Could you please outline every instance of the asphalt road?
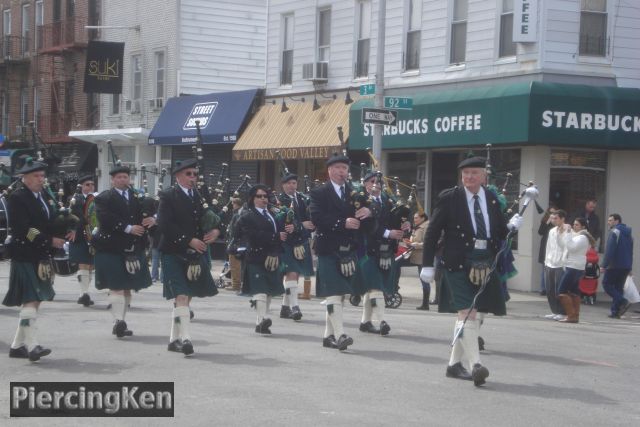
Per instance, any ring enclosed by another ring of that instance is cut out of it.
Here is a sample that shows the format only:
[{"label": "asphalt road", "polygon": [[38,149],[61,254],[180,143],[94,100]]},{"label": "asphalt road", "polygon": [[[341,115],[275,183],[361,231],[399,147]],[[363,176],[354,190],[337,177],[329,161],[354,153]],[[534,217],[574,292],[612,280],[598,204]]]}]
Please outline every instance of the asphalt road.
[{"label": "asphalt road", "polygon": [[[0,351],[5,357],[0,365],[0,425],[86,425],[88,420],[80,418],[9,419],[9,381],[171,381],[175,383],[175,419],[91,418],[90,425],[217,425],[374,426],[416,425],[479,426],[561,425],[575,426],[640,425],[639,387],[640,383],[640,314],[630,311],[622,320],[607,319],[607,302],[582,308],[580,325],[565,325],[541,318],[547,311],[545,299],[534,294],[513,294],[508,306],[509,315],[501,318],[488,317],[481,333],[488,345],[481,358],[490,371],[487,385],[478,389],[470,383],[444,377],[455,316],[415,310],[420,290],[414,273],[402,278],[401,291],[405,299],[400,308],[386,311],[392,334],[386,338],[358,332],[361,310],[349,305],[345,311],[345,327],[356,343],[343,353],[320,346],[324,325],[324,308],[318,299],[300,302],[304,316],[300,324],[278,318],[279,304],[271,309],[273,335],[265,338],[254,333],[254,313],[249,307],[248,299],[223,290],[217,297],[194,300],[195,317],[191,328],[196,354],[190,358],[166,351],[170,322],[171,304],[163,299],[161,285],[155,285],[135,296],[126,320],[135,335],[118,341],[111,333],[112,319],[106,308],[106,293],[92,293],[97,305],[87,309],[77,304],[78,290],[75,278],[56,278],[56,301],[43,304],[38,322],[40,342],[54,351],[36,364],[6,356],[17,325],[18,309],[0,307]],[[7,291],[8,263],[0,262],[0,296]]]}]

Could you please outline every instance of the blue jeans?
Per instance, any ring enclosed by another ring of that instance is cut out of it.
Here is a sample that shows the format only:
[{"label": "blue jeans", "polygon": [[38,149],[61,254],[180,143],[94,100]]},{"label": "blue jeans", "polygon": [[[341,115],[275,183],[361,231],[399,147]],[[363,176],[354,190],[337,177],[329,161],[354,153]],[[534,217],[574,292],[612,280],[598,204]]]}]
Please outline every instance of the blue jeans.
[{"label": "blue jeans", "polygon": [[160,257],[160,253],[159,249],[152,248],[152,256],[151,277],[153,281],[156,281],[161,279],[160,275],[159,277]]},{"label": "blue jeans", "polygon": [[564,273],[561,278],[559,285],[558,294],[567,294],[580,295],[579,286],[579,281],[584,274],[584,270],[580,270],[566,267]]},{"label": "blue jeans", "polygon": [[628,302],[623,295],[623,290],[625,282],[630,270],[626,269],[606,269],[604,275],[602,283],[604,289],[608,295],[612,297],[611,314],[613,315],[617,315],[620,307]]},{"label": "blue jeans", "polygon": [[[429,282],[425,282],[420,278],[423,290],[424,291],[430,292],[431,288],[431,286]],[[418,265],[417,266],[419,275],[422,267]]]}]

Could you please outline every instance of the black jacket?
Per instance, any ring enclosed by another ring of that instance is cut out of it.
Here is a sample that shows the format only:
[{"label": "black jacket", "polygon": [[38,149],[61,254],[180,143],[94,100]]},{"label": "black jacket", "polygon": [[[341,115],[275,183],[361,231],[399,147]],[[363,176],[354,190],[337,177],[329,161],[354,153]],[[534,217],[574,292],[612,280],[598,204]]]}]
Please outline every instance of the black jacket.
[{"label": "black jacket", "polygon": [[270,216],[276,221],[277,232],[275,231],[272,223],[268,220],[254,207],[243,208],[243,212],[239,217],[236,225],[240,234],[247,243],[248,247],[245,254],[245,261],[254,264],[262,264],[268,255],[279,255],[282,251],[282,246],[279,233],[284,230],[282,223],[275,218],[275,214]]},{"label": "black jacket", "polygon": [[112,253],[120,254],[134,246],[136,252],[143,251],[146,240],[146,236],[135,236],[124,231],[128,225],[141,225],[143,217],[142,212],[142,208],[139,200],[131,190],[127,189],[129,195],[128,204],[115,188],[103,191],[95,198],[96,210],[99,226],[99,232],[96,240],[95,238],[93,243],[97,250]]},{"label": "black jacket", "polygon": [[[8,203],[9,225],[11,229],[12,240],[8,247],[10,257],[14,260],[21,262],[36,262],[48,257],[53,250],[52,245],[52,221],[54,210],[51,200],[48,196],[44,196],[49,210],[49,217],[44,213],[41,204],[29,189],[24,186],[9,195]],[[31,228],[38,230],[39,234],[31,233],[36,236],[31,240],[27,237]]]},{"label": "black jacket", "polygon": [[158,226],[160,234],[160,241],[159,248],[161,252],[169,254],[184,254],[188,248],[189,243],[192,238],[203,239],[204,233],[200,226],[203,211],[202,202],[199,195],[196,191],[192,200],[187,194],[177,185],[160,193],[160,203],[158,211]]},{"label": "black jacket", "polygon": [[[460,186],[445,190],[440,194],[426,232],[423,253],[423,266],[433,267],[434,263],[434,257],[442,231],[444,231],[444,247],[442,256],[444,267],[451,271],[459,271],[464,269],[466,254],[474,249],[474,230],[464,188]],[[485,188],[487,207],[490,224],[490,232],[489,249],[497,253],[501,244],[508,232],[506,225],[507,221],[501,210],[499,202],[493,193]]]}]

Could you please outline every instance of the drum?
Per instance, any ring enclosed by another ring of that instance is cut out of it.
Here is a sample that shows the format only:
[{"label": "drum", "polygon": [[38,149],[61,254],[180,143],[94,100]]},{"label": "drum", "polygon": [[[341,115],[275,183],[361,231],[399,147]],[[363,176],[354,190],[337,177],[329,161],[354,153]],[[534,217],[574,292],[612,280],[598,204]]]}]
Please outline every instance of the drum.
[{"label": "drum", "polygon": [[75,274],[78,270],[78,264],[70,261],[68,254],[63,254],[65,255],[54,256],[52,260],[53,268],[56,275],[63,276],[69,276]]}]

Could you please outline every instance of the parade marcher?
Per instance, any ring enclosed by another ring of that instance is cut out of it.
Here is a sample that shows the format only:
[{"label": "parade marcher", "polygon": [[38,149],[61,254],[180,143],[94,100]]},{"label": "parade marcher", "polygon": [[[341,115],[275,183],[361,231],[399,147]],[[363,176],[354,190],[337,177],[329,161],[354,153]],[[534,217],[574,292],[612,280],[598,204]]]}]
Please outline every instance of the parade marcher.
[{"label": "parade marcher", "polygon": [[[416,212],[414,215],[414,228],[413,228],[410,240],[410,245],[413,249],[409,259],[412,265],[418,265],[418,270],[420,270],[422,266],[423,256],[423,246],[424,238],[428,224],[428,216],[423,212]],[[429,306],[431,286],[430,282],[425,282],[421,280],[423,295],[422,304],[415,308],[419,310],[429,310]]]},{"label": "parade marcher", "polygon": [[272,297],[281,295],[284,291],[283,287],[280,260],[282,249],[282,242],[288,238],[284,228],[268,210],[269,188],[262,184],[255,184],[249,191],[246,211],[239,217],[237,225],[241,234],[245,237],[248,245],[244,258],[244,264],[243,289],[249,290],[252,295],[252,305],[256,307],[257,316],[255,332],[262,334],[271,334],[270,327],[273,321],[266,316],[269,312]]},{"label": "parade marcher", "polygon": [[78,270],[77,277],[80,287],[80,296],[77,303],[87,307],[94,304],[90,297],[89,292],[92,277],[92,273],[94,262],[94,248],[90,246],[88,236],[93,231],[87,225],[88,219],[86,215],[89,200],[88,196],[93,194],[95,190],[95,181],[93,175],[86,175],[79,178],[78,183],[81,187],[81,191],[75,194],[71,203],[71,211],[79,220],[78,224],[75,231],[75,239],[69,245],[69,260],[78,264]]},{"label": "parade marcher", "polygon": [[[486,181],[485,158],[474,157],[463,160],[459,165],[462,185],[444,191],[440,194],[426,233],[424,244],[422,279],[429,282],[435,277],[434,257],[438,240],[444,230],[444,249],[443,253],[444,275],[439,302],[439,311],[453,311],[459,313],[453,335],[463,328],[462,334],[455,341],[446,371],[446,377],[470,380],[477,386],[483,385],[490,372],[480,362],[478,337],[479,321],[476,316],[477,312],[491,312],[496,315],[506,315],[505,299],[496,273],[490,275],[485,290],[478,297],[476,307],[469,314],[468,321],[464,325],[464,320],[475,296],[499,250],[499,246],[508,233],[508,226],[496,196],[484,187]],[[516,214],[509,223],[509,227],[518,228],[522,219]],[[463,359],[467,362],[471,375],[462,363]]]},{"label": "parade marcher", "polygon": [[143,218],[142,205],[129,185],[130,181],[130,169],[125,166],[116,165],[110,172],[112,188],[101,193],[95,198],[96,211],[99,227],[93,241],[96,249],[95,262],[96,289],[109,289],[110,310],[115,320],[112,332],[118,338],[133,335],[132,331],[128,329],[125,319],[131,300],[131,292],[149,287],[152,283],[144,250],[147,230],[155,225],[155,219],[152,215]]},{"label": "parade marcher", "polygon": [[280,318],[289,318],[298,321],[303,317],[298,304],[298,280],[300,276],[308,277],[313,273],[313,269],[309,244],[309,232],[315,228],[309,218],[307,205],[302,195],[297,192],[298,176],[288,172],[281,179],[282,188],[283,192],[278,197],[281,205],[293,212],[290,224],[285,224],[285,231],[289,234],[283,244],[282,262],[285,275],[284,284],[285,291],[280,314]]},{"label": "parade marcher", "polygon": [[624,284],[632,268],[633,256],[633,244],[632,229],[623,223],[620,215],[616,213],[609,215],[607,222],[610,229],[609,235],[607,239],[604,258],[601,265],[601,271],[604,271],[603,286],[608,295],[612,297],[611,311],[608,317],[613,318],[619,318],[627,311],[631,304],[623,295]]},{"label": "parade marcher", "polygon": [[351,201],[352,186],[348,182],[350,159],[344,155],[335,154],[326,161],[329,179],[326,183],[311,190],[310,218],[316,227],[316,252],[318,256],[318,268],[316,274],[316,296],[326,298],[326,326],[323,341],[323,347],[345,350],[353,343],[353,339],[344,333],[343,320],[343,311],[345,295],[353,293],[353,283],[356,270],[358,234],[358,229],[370,227],[373,220],[371,210],[364,206],[356,207]]},{"label": "parade marcher", "polygon": [[[65,242],[64,238],[52,237],[52,222],[54,211],[53,200],[43,192],[47,164],[27,158],[23,167],[16,172],[22,179],[23,186],[10,194],[8,201],[8,223],[11,230],[11,239],[8,245],[9,254],[11,258],[9,284],[9,289],[3,301],[4,306],[21,306],[17,331],[9,351],[9,358],[27,358],[31,361],[36,361],[51,353],[50,349],[40,346],[37,337],[36,320],[40,302],[52,300],[55,294],[53,288],[53,275],[50,258],[52,248],[62,249]],[[65,238],[72,239],[74,233],[70,232]]]},{"label": "parade marcher", "polygon": [[197,176],[197,160],[177,161],[173,172],[175,177],[176,185],[160,193],[160,203],[158,213],[158,223],[161,237],[159,247],[162,256],[163,294],[166,299],[176,301],[173,311],[168,350],[189,355],[194,352],[190,331],[190,314],[189,305],[192,297],[205,297],[217,295],[218,291],[211,274],[211,262],[208,252],[208,246],[216,240],[220,233],[219,229],[215,228],[205,233],[202,227],[203,203],[196,186]]}]

